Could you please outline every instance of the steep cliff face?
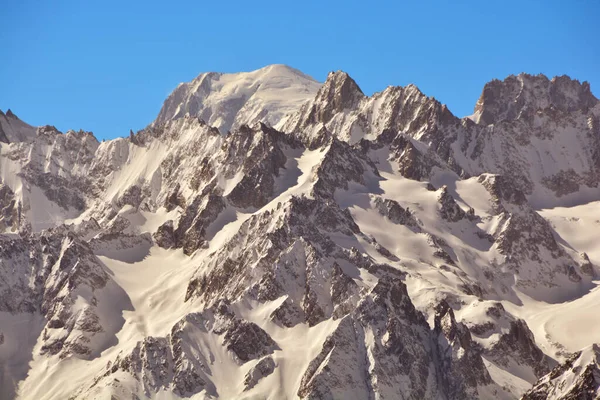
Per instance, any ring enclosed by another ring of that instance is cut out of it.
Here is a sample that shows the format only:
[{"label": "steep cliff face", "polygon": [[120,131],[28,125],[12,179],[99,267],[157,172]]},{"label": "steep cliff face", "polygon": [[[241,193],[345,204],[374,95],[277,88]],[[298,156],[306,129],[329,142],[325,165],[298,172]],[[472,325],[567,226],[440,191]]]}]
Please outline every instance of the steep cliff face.
[{"label": "steep cliff face", "polygon": [[494,80],[486,84],[481,95],[476,104],[474,118],[477,122],[488,125],[504,121],[510,121],[531,117],[538,111],[552,109],[559,112],[566,113],[577,111],[586,111],[597,105],[598,101],[591,92],[589,83],[585,82],[581,83],[565,75],[549,79],[543,75],[531,75],[523,73],[516,76],[512,75],[502,81]]},{"label": "steep cliff face", "polygon": [[0,112],[0,142],[7,143],[29,141],[35,137],[36,128],[22,121],[9,109],[5,114],[1,109]]},{"label": "steep cliff face", "polygon": [[411,398],[418,399],[563,398],[595,395],[594,348],[576,354],[592,335],[566,335],[555,327],[578,316],[594,327],[600,320],[590,307],[596,303],[599,254],[592,232],[598,221],[593,207],[599,202],[600,106],[587,85],[570,79],[523,75],[487,84],[472,116],[461,119],[413,85],[391,88],[367,97],[346,72],[331,72],[322,85],[296,70],[279,65],[241,74],[203,74],[172,92],[154,123],[129,137],[99,143],[90,132],[61,133],[51,126],[32,128],[9,113],[0,116],[0,397],[41,398],[180,398]]},{"label": "steep cliff face", "polygon": [[522,400],[549,399],[597,399],[600,395],[600,348],[597,344],[593,344],[568,358],[565,362],[554,369],[535,383],[534,387],[523,395]]}]

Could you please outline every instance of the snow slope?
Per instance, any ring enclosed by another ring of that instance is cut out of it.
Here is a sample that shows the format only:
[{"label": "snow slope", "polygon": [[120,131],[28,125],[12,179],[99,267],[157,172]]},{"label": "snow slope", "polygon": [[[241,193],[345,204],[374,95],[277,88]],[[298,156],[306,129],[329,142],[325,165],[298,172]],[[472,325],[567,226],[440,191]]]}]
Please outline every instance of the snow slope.
[{"label": "snow slope", "polygon": [[253,124],[260,121],[275,126],[283,117],[297,109],[300,105],[314,96],[321,84],[299,71],[285,65],[274,64],[252,72],[225,74],[212,72],[202,74],[189,83],[181,83],[166,100],[154,124],[159,124],[188,115],[200,118],[219,129],[223,134],[244,124]]}]

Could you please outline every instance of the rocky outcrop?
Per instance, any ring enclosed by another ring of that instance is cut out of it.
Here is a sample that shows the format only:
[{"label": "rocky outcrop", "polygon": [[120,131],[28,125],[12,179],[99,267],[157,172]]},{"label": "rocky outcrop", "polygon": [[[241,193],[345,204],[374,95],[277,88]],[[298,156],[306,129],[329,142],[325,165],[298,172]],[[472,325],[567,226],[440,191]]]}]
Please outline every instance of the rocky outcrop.
[{"label": "rocky outcrop", "polygon": [[27,168],[22,173],[23,178],[32,185],[39,187],[47,198],[61,207],[66,210],[73,209],[80,212],[84,210],[86,206],[85,199],[77,188],[78,185],[84,186],[85,184],[77,180],[74,182],[60,176],[57,176],[50,173],[43,173]]},{"label": "rocky outcrop", "polygon": [[456,222],[466,218],[467,214],[456,202],[452,196],[448,191],[447,186],[443,186],[439,189],[438,202],[440,206],[439,212],[441,217],[445,220],[449,222]]},{"label": "rocky outcrop", "polygon": [[369,398],[376,395],[385,398],[435,398],[442,395],[452,399],[477,398],[477,386],[491,385],[492,381],[485,369],[479,350],[471,340],[468,329],[454,319],[451,309],[445,304],[440,307],[436,316],[436,328],[431,331],[423,316],[414,307],[402,282],[398,280],[383,278],[361,302],[353,312],[341,320],[337,328],[325,341],[321,352],[312,360],[303,377],[298,394],[301,398],[334,398],[349,397]]},{"label": "rocky outcrop", "polygon": [[564,75],[550,79],[543,75],[531,75],[522,73],[516,76],[512,75],[501,81],[496,79],[486,84],[475,108],[475,112],[479,122],[485,124],[492,124],[502,121],[509,121],[533,115],[537,110],[554,109],[565,113],[580,110],[586,110],[594,106],[598,101],[591,92],[589,82],[581,83]]},{"label": "rocky outcrop", "polygon": [[555,364],[554,360],[545,355],[536,343],[535,338],[525,321],[514,317],[507,312],[501,303],[494,302],[484,307],[485,313],[476,324],[471,323],[467,325],[476,342],[481,339],[489,343],[482,350],[488,360],[493,360],[496,364],[506,367],[510,365],[520,365],[530,369],[536,377],[540,377],[547,373]]},{"label": "rocky outcrop", "polygon": [[369,398],[371,391],[366,362],[367,357],[362,330],[355,327],[355,323],[351,317],[344,317],[336,329],[326,340],[319,355],[311,361],[303,376],[297,395],[301,398],[311,399],[330,398],[345,398],[349,396],[354,396],[358,398]]},{"label": "rocky outcrop", "polygon": [[177,245],[174,228],[172,219],[168,221],[161,225],[153,235],[154,240],[156,244],[160,247],[165,248],[172,248]]},{"label": "rocky outcrop", "polygon": [[[548,288],[562,287],[566,292],[561,296],[569,296],[569,292],[578,291],[577,287],[565,283],[570,282],[577,284],[589,279],[589,274],[582,278],[583,272],[578,261],[573,259],[556,240],[554,231],[549,222],[542,217],[529,205],[524,194],[516,188],[516,184],[501,176],[483,175],[477,179],[490,192],[492,205],[491,211],[499,216],[499,225],[494,234],[494,248],[504,257],[503,264],[518,276],[517,286],[522,290],[530,295],[550,301],[556,294],[549,291],[543,293],[539,290],[542,285]],[[538,292],[534,293],[533,287],[537,287]]]},{"label": "rocky outcrop", "polygon": [[273,373],[276,367],[275,362],[271,356],[267,356],[260,360],[245,376],[244,380],[245,390],[250,390],[260,382],[263,378],[268,376]]},{"label": "rocky outcrop", "polygon": [[316,169],[315,173],[316,181],[313,188],[313,194],[323,198],[332,198],[337,189],[348,189],[348,183],[353,182],[358,183],[363,185],[367,184],[366,176],[372,180],[379,180],[379,172],[372,162],[356,149],[341,141],[335,138],[331,138],[325,149],[325,154],[321,162]]},{"label": "rocky outcrop", "polygon": [[452,373],[446,373],[447,377],[444,383],[450,397],[460,396],[463,389],[468,396],[478,397],[477,387],[491,384],[492,380],[483,362],[482,356],[483,350],[477,343],[473,341],[469,330],[465,324],[456,321],[453,310],[445,300],[435,306],[434,333],[438,334],[439,351],[442,355],[440,370],[445,371],[452,371]]},{"label": "rocky outcrop", "polygon": [[113,325],[108,329],[104,325],[103,316],[99,309],[100,303],[108,301],[107,296],[117,297],[125,296],[122,290],[116,285],[88,245],[66,229],[66,228],[36,234],[23,238],[14,238],[2,237],[3,265],[12,265],[12,270],[0,269],[0,274],[3,278],[0,288],[0,310],[12,313],[41,313],[47,321],[41,336],[42,345],[40,350],[42,354],[58,355],[62,358],[73,356],[86,359],[97,357],[114,336],[118,327],[118,321],[113,321]]},{"label": "rocky outcrop", "polygon": [[149,395],[160,390],[171,390],[180,397],[188,397],[203,391],[209,395],[216,395],[216,389],[212,381],[211,372],[214,356],[206,351],[206,342],[211,335],[217,335],[221,338],[223,346],[229,351],[236,361],[242,364],[257,359],[261,359],[248,373],[244,379],[244,385],[248,391],[264,377],[272,373],[275,367],[274,361],[269,355],[278,347],[271,337],[255,324],[235,317],[225,301],[220,303],[202,313],[189,313],[173,326],[169,334],[164,337],[147,337],[141,341],[127,354],[120,353],[113,361],[109,362],[104,373],[96,377],[92,386],[81,393],[82,399],[96,387],[107,381],[120,382],[112,377],[124,372],[134,378],[136,389],[123,387],[133,395],[138,391]]},{"label": "rocky outcrop", "polygon": [[[182,247],[186,254],[191,254],[197,249],[206,243],[206,231],[209,226],[226,207],[226,203],[222,196],[211,194],[205,195],[198,195],[182,215],[177,228],[172,233],[175,247]],[[166,241],[160,241],[166,245],[170,244],[168,238],[169,226],[170,222],[168,222],[159,229],[159,235],[165,234]]]},{"label": "rocky outcrop", "polygon": [[283,129],[284,131],[299,132],[308,127],[314,124],[326,124],[338,113],[351,110],[359,105],[360,101],[365,97],[361,90],[353,79],[347,73],[340,71],[335,72],[330,72],[324,85],[320,88],[313,101],[304,105],[300,111],[300,116],[295,120],[287,122]]},{"label": "rocky outcrop", "polygon": [[501,364],[507,364],[509,359],[515,360],[520,364],[529,365],[534,371],[536,376],[540,376],[548,372],[549,368],[553,363],[539,348],[536,344],[533,334],[523,320],[511,321],[509,329],[507,333],[501,334],[497,342],[490,347],[485,353]]},{"label": "rocky outcrop", "polygon": [[593,264],[590,260],[588,256],[585,252],[584,252],[580,254],[580,269],[582,273],[592,277],[596,277],[596,272]]},{"label": "rocky outcrop", "polygon": [[32,140],[35,138],[36,131],[35,127],[29,125],[21,120],[9,109],[5,113],[0,110],[0,142],[5,143],[13,143],[24,142]]},{"label": "rocky outcrop", "polygon": [[[234,205],[241,208],[259,208],[265,205],[274,195],[275,178],[279,176],[280,169],[285,168],[286,158],[282,149],[287,140],[282,134],[261,124],[258,133],[245,126],[241,127],[235,134],[231,135],[233,139],[227,142],[224,151],[227,155],[227,164],[234,164],[238,160],[242,165],[244,176],[228,195],[228,200]],[[298,145],[291,142],[292,146]]]},{"label": "rocky outcrop", "polygon": [[226,331],[223,342],[226,348],[235,355],[235,357],[240,363],[244,363],[250,360],[256,359],[271,353],[277,348],[276,344],[267,333],[255,324],[250,322],[236,320],[231,323],[231,327]]},{"label": "rocky outcrop", "polygon": [[20,224],[21,226],[22,210],[22,205],[8,185],[0,183],[0,232],[9,231],[18,231]]},{"label": "rocky outcrop", "polygon": [[522,396],[522,400],[569,400],[574,399],[589,400],[598,399],[600,396],[600,346],[594,344],[581,351],[574,354],[570,357],[562,364],[556,367],[549,373],[537,381],[534,385],[532,389],[528,391]]},{"label": "rocky outcrop", "polygon": [[483,174],[477,179],[487,190],[490,193],[493,207],[492,210],[496,215],[506,211],[505,204],[510,204],[518,206],[524,205],[527,201],[524,193],[515,187],[514,182],[512,182],[507,177],[500,175],[495,175]]},{"label": "rocky outcrop", "polygon": [[207,375],[210,374],[209,361],[202,353],[197,353],[197,347],[200,343],[194,343],[187,340],[192,333],[205,331],[201,320],[196,314],[187,316],[172,328],[171,334],[166,337],[148,337],[138,343],[128,355],[119,354],[113,362],[109,362],[103,375],[97,377],[91,389],[120,372],[125,372],[133,377],[140,392],[149,395],[163,389],[171,389],[176,394],[183,397],[187,397],[205,390],[209,393],[215,393],[214,386]]},{"label": "rocky outcrop", "polygon": [[377,196],[373,196],[374,205],[381,215],[385,216],[392,222],[397,224],[404,225],[418,232],[419,230],[419,225],[415,217],[408,208],[403,208],[400,204],[393,200]]}]

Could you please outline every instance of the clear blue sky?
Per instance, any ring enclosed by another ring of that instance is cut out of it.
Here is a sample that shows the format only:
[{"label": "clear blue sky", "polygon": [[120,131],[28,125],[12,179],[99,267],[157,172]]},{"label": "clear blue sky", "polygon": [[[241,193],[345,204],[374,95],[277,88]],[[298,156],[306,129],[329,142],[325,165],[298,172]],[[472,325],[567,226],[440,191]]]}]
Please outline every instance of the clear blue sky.
[{"label": "clear blue sky", "polygon": [[551,76],[564,74],[590,82],[594,93],[600,94],[600,2],[595,0],[543,1],[322,1],[173,1],[5,1],[0,8],[0,41],[3,55],[0,62],[0,110],[10,108],[25,121],[35,125],[51,124],[63,131],[80,128],[93,131],[98,138],[113,138],[144,127],[155,118],[165,98],[179,82],[188,81],[204,71],[231,72],[253,70],[272,63],[288,64],[322,81],[330,70],[346,70],[368,95],[391,85],[414,83],[426,94],[437,98],[459,116],[470,115],[484,84],[490,80],[521,72],[542,73]]}]

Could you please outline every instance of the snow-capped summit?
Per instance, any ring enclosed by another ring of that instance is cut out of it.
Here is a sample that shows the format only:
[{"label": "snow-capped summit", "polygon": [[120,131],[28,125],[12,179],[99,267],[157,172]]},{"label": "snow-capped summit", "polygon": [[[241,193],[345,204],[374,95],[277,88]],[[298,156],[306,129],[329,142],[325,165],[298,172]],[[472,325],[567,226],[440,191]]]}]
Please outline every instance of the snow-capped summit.
[{"label": "snow-capped summit", "polygon": [[251,72],[231,73],[203,73],[190,82],[180,84],[166,100],[154,124],[158,124],[187,115],[197,117],[216,127],[223,133],[242,125],[262,122],[274,127],[286,114],[294,111],[304,102],[314,97],[321,84],[308,75],[286,65],[274,64]]},{"label": "snow-capped summit", "polygon": [[316,96],[277,127],[283,131],[300,135],[308,142],[321,141],[322,137],[330,134],[353,144],[363,139],[374,139],[387,129],[392,129],[398,133],[411,130],[411,135],[421,135],[432,129],[438,119],[446,119],[446,114],[453,115],[436,100],[426,96],[414,85],[410,84],[405,87],[391,86],[382,91],[369,96],[365,96],[354,80],[346,72],[338,71],[329,73],[327,80]]},{"label": "snow-capped summit", "polygon": [[320,111],[325,115],[316,116],[317,119],[324,123],[328,122],[332,118],[335,113],[356,107],[360,100],[365,97],[362,91],[358,85],[346,72],[340,71],[330,72],[325,83],[316,96],[314,103],[324,105]]}]

